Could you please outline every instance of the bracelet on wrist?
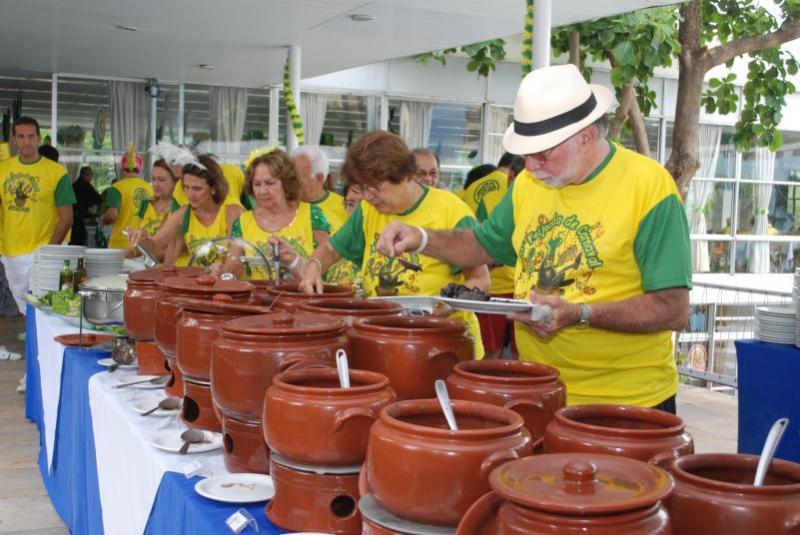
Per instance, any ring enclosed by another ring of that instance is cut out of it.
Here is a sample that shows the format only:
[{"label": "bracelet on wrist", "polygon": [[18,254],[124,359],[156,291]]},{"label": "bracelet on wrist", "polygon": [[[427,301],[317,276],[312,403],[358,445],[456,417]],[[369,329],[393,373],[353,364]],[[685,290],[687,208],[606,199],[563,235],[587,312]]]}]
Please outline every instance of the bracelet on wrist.
[{"label": "bracelet on wrist", "polygon": [[429,238],[429,234],[424,228],[420,227],[415,227],[421,234],[421,241],[419,247],[415,250],[413,252],[418,254],[422,253],[428,244]]}]

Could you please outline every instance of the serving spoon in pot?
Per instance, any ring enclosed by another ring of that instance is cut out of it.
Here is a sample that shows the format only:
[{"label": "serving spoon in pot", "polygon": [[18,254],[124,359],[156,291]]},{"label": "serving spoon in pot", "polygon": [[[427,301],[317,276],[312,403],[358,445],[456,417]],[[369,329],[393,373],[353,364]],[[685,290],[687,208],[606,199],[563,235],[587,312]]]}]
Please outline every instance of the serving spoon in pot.
[{"label": "serving spoon in pot", "polygon": [[336,361],[339,379],[341,388],[345,389],[350,387],[349,368],[345,351],[341,349],[338,349],[336,355]]},{"label": "serving spoon in pot", "polygon": [[435,381],[435,390],[446,420],[450,430],[457,431],[458,427],[452,405],[446,385],[443,380],[440,379]]},{"label": "serving spoon in pot", "polygon": [[789,418],[781,418],[774,423],[769,432],[760,456],[753,485],[756,486],[763,486],[770,465],[776,450],[783,435],[789,423]]}]

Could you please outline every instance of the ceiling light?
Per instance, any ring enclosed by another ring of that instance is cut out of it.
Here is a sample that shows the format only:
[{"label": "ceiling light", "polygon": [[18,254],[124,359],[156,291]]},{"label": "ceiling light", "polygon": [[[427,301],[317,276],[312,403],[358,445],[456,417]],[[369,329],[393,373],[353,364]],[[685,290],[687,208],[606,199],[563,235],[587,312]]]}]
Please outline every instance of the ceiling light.
[{"label": "ceiling light", "polygon": [[118,29],[131,32],[135,32],[139,31],[139,28],[131,26],[123,25],[116,25],[115,27]]},{"label": "ceiling light", "polygon": [[371,15],[365,14],[353,14],[349,15],[350,20],[351,20],[355,22],[367,22],[375,20],[373,19],[375,18]]},{"label": "ceiling light", "polygon": [[199,68],[206,70],[215,70],[215,66],[211,64],[201,64],[200,63]]}]

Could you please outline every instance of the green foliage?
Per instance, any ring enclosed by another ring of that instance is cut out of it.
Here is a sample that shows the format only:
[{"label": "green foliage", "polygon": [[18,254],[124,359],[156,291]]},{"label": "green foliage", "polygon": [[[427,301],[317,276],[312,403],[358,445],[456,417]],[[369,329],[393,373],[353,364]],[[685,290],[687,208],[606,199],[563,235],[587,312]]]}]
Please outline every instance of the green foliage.
[{"label": "green foliage", "polygon": [[467,55],[470,59],[467,65],[467,69],[471,72],[476,72],[480,76],[488,76],[491,71],[496,69],[496,62],[505,59],[505,41],[502,39],[494,39],[496,40],[485,41],[461,47],[460,49],[452,48],[441,51],[415,55],[414,59],[423,65],[427,65],[428,61],[432,59],[446,65],[446,55],[455,53],[459,51]]}]

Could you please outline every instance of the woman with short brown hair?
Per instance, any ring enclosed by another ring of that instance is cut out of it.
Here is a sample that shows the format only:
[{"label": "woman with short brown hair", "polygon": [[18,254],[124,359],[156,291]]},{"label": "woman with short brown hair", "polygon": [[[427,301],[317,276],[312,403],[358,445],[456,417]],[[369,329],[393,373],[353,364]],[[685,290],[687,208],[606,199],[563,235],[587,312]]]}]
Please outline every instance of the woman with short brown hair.
[{"label": "woman with short brown hair", "polygon": [[[401,221],[410,225],[428,228],[449,229],[475,226],[477,222],[466,204],[452,193],[418,184],[413,178],[416,168],[415,158],[403,141],[396,135],[383,131],[375,131],[363,135],[349,147],[342,171],[348,182],[360,185],[364,198],[344,225],[327,243],[317,249],[305,268],[301,287],[308,292],[322,292],[321,276],[332,265],[344,257],[360,266],[363,288],[367,296],[384,295],[438,295],[441,289],[451,282],[468,285],[488,293],[490,281],[488,269],[485,265],[462,270],[433,258],[414,252],[402,254],[403,262],[379,254],[376,249],[377,241],[383,229],[393,221]],[[451,316],[465,322],[475,342],[475,358],[481,358],[484,354],[477,319],[474,313],[457,312]],[[407,267],[415,264],[423,269],[417,271]]]}]

